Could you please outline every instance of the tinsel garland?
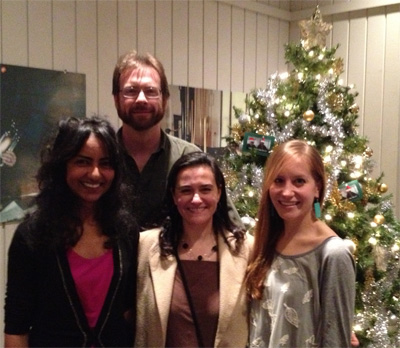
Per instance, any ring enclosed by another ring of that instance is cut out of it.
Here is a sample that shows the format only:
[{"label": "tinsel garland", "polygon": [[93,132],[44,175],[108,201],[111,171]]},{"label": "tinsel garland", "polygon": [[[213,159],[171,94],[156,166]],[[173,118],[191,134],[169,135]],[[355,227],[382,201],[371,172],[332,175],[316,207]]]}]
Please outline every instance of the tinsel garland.
[{"label": "tinsel garland", "polygon": [[337,180],[340,169],[339,160],[343,152],[344,145],[343,142],[345,135],[343,128],[343,122],[342,118],[336,116],[332,111],[327,100],[328,90],[329,86],[333,84],[332,78],[325,77],[320,84],[317,101],[318,111],[323,117],[323,121],[324,125],[318,126],[310,122],[303,119],[295,119],[287,124],[281,129],[278,125],[277,118],[274,112],[274,108],[277,103],[277,95],[278,87],[282,80],[276,73],[268,81],[268,86],[265,90],[259,88],[256,92],[256,98],[266,107],[265,118],[269,126],[268,135],[274,136],[277,144],[285,142],[293,138],[296,128],[301,127],[311,136],[331,137],[334,148],[330,155],[331,159],[330,161],[332,169],[327,180],[325,199],[329,198],[331,194],[333,185]]}]

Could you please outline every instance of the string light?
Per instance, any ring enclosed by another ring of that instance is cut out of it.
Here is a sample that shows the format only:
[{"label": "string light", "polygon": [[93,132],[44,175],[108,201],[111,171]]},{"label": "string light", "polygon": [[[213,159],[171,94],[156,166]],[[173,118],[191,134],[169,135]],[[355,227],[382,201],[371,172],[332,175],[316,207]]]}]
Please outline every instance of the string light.
[{"label": "string light", "polygon": [[288,72],[284,72],[279,75],[280,79],[284,80],[288,78],[289,74]]},{"label": "string light", "polygon": [[370,244],[375,246],[377,243],[377,239],[373,237],[370,237],[368,241]]}]

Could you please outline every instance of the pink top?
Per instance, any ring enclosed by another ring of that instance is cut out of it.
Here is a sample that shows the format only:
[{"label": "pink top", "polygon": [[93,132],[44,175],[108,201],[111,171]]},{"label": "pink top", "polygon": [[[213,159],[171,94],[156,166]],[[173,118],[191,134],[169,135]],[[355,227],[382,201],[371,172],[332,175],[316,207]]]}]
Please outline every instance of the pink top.
[{"label": "pink top", "polygon": [[102,255],[96,258],[88,259],[81,256],[71,249],[67,250],[67,256],[71,271],[79,297],[87,318],[89,326],[93,328],[95,327],[106,297],[111,281],[113,274],[113,253],[111,249],[109,249]]}]

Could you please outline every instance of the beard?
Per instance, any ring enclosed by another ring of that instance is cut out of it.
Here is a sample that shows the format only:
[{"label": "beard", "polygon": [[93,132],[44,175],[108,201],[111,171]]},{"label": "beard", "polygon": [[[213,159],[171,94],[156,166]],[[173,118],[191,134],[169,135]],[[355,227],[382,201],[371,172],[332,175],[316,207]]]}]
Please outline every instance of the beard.
[{"label": "beard", "polygon": [[[123,122],[131,127],[137,131],[142,131],[147,130],[151,128],[157,124],[163,119],[164,115],[164,110],[161,108],[155,108],[151,106],[141,107],[136,106],[129,109],[129,112],[125,112],[119,108],[117,110],[119,117]],[[142,115],[142,113],[146,113],[146,115]]]}]

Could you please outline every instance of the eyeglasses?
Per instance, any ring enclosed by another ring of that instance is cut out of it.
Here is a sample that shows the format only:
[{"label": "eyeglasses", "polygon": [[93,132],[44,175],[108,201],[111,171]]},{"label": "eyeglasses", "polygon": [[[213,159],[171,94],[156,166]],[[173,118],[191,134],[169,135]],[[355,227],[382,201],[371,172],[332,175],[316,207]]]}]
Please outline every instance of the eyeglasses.
[{"label": "eyeglasses", "polygon": [[145,95],[146,99],[155,99],[159,98],[161,94],[161,90],[155,87],[145,87],[141,88],[132,86],[127,86],[120,90],[125,98],[133,99],[137,99],[141,91],[143,91],[144,95]]}]

